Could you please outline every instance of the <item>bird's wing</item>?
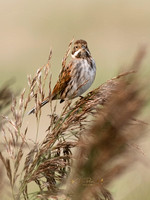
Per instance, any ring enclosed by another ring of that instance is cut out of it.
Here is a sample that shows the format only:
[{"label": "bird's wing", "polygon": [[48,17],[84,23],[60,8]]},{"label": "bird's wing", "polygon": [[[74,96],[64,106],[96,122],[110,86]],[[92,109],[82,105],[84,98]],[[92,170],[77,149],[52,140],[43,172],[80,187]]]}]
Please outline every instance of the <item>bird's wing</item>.
[{"label": "bird's wing", "polygon": [[[71,71],[73,62],[72,61],[65,67],[63,67],[60,73],[59,78],[52,92],[52,97],[51,95],[52,100],[58,99],[62,99],[61,100],[62,103],[65,97],[64,92],[66,88],[68,85],[68,83],[71,79]],[[50,99],[49,95],[48,98],[47,96],[41,104],[40,107],[42,107],[49,102],[49,97]],[[34,108],[28,112],[28,115],[32,114],[30,113],[35,113],[35,108]]]},{"label": "bird's wing", "polygon": [[62,68],[62,71],[60,73],[59,78],[52,92],[52,97],[53,101],[55,99],[62,99],[63,101],[64,95],[65,94],[63,94],[65,90],[68,85],[68,84],[71,79],[71,71],[73,62],[72,61],[64,68]]}]

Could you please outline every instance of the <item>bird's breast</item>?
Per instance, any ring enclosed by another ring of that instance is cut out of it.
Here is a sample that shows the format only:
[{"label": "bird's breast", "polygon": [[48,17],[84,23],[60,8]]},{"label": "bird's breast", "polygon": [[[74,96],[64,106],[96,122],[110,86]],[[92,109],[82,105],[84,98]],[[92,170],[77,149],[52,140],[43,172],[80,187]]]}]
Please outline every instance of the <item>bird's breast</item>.
[{"label": "bird's breast", "polygon": [[92,84],[95,78],[96,72],[96,66],[94,61],[92,58],[90,61],[86,59],[77,59],[74,64],[74,68],[72,72],[72,77],[74,77],[73,84],[74,84],[74,88],[78,89],[77,90],[77,92],[76,96],[79,96],[83,94]]}]

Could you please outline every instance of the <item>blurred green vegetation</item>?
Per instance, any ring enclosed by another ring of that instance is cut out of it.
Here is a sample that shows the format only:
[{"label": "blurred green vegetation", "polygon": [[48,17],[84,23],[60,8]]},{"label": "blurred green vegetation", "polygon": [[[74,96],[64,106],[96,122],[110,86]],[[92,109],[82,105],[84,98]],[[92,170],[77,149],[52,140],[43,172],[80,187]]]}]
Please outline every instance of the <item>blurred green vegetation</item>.
[{"label": "blurred green vegetation", "polygon": [[[97,77],[91,89],[96,87],[108,79],[117,74],[120,65],[125,68],[131,61],[138,47],[144,43],[150,45],[150,1],[144,0],[125,0],[127,1],[119,0],[108,1],[104,0],[75,0],[62,0],[64,1],[52,0],[38,1],[34,0],[30,1],[8,0],[0,2],[0,22],[1,26],[0,37],[1,42],[0,53],[0,84],[10,79],[15,78],[14,89],[21,89],[27,86],[26,78],[27,74],[32,74],[41,66],[47,62],[50,46],[53,50],[52,65],[53,79],[51,84],[55,83],[61,68],[61,62],[70,41],[73,37],[76,39],[84,39],[88,42],[90,51],[95,59],[97,66]],[[115,200],[137,200],[139,199],[148,200],[150,196],[148,189],[150,185],[147,180],[145,188],[139,185],[144,185],[145,177],[150,177],[148,170],[144,173],[146,167],[136,169],[132,176],[130,173],[126,178],[121,178],[117,185],[112,186]],[[149,52],[143,64],[142,73],[144,78],[150,70],[149,66],[150,60]],[[131,190],[131,186],[137,182],[137,177],[143,172],[143,176],[139,178],[138,186]],[[143,142],[142,146],[147,148],[148,144]]]}]

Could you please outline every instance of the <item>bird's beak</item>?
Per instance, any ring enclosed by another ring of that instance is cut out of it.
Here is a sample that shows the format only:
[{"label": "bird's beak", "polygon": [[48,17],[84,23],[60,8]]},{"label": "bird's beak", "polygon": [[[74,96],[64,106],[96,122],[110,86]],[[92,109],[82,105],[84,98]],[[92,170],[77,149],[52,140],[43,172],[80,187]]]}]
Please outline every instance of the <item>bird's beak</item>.
[{"label": "bird's beak", "polygon": [[82,48],[82,50],[86,51],[89,56],[90,56],[90,52],[88,50],[85,46],[80,47]]},{"label": "bird's beak", "polygon": [[86,49],[85,46],[82,46],[82,49],[85,50]]}]

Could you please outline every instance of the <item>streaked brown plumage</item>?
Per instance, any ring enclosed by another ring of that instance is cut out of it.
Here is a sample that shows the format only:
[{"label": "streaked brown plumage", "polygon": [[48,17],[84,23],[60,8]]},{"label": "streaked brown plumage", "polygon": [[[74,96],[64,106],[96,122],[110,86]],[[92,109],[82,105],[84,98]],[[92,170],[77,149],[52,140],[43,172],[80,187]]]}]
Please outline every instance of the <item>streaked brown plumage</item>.
[{"label": "streaked brown plumage", "polygon": [[[52,100],[60,99],[60,103],[64,101],[66,99],[72,99],[81,95],[90,87],[93,82],[95,78],[96,72],[96,66],[88,48],[87,43],[85,40],[77,40],[74,44],[74,46],[71,53],[72,59],[66,67],[62,68],[62,70],[60,73],[59,78],[52,92],[51,96]],[[41,107],[48,103],[49,101],[49,97],[48,97],[41,103]],[[33,108],[28,114],[34,113],[35,112],[35,108]]]}]

